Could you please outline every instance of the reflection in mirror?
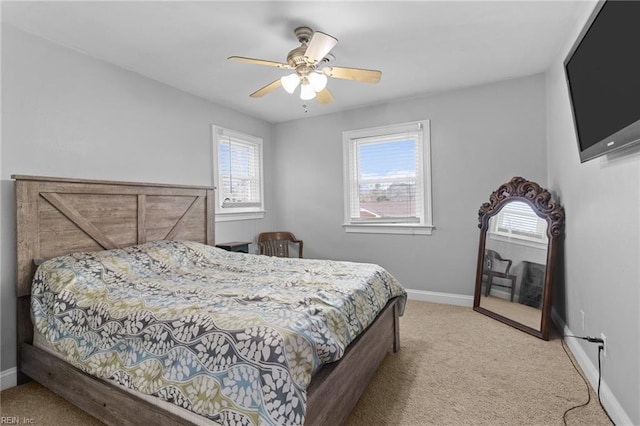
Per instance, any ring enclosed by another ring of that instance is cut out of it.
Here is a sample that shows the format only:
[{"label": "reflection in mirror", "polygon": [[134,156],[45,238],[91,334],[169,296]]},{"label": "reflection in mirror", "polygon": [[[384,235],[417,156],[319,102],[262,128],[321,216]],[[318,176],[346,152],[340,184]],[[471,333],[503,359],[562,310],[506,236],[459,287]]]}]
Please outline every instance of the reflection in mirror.
[{"label": "reflection in mirror", "polygon": [[517,321],[536,330],[541,331],[542,290],[544,283],[544,272],[546,268],[547,246],[547,225],[545,220],[538,217],[528,204],[520,201],[511,201],[503,206],[500,212],[489,220],[483,264],[483,289],[480,302],[481,307]]},{"label": "reflection in mirror", "polygon": [[514,178],[508,183],[503,185],[492,194],[490,203],[484,203],[480,210],[480,245],[474,309],[544,339],[548,339],[551,275],[556,241],[564,222],[564,213],[561,207],[550,201],[550,194],[536,184],[521,178]]}]

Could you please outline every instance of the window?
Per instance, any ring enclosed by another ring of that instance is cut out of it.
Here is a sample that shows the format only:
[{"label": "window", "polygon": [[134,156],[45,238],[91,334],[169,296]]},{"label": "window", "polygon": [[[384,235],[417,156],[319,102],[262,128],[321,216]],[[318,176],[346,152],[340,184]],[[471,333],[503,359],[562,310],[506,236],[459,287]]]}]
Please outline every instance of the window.
[{"label": "window", "polygon": [[214,184],[216,188],[216,220],[221,221],[263,218],[264,214],[262,167],[262,139],[234,131],[215,126],[213,126],[214,144]]},{"label": "window", "polygon": [[547,228],[547,221],[537,216],[527,203],[520,201],[513,201],[506,204],[495,217],[491,219],[490,231],[495,239],[514,239],[513,242],[518,242],[518,240],[523,244],[534,245],[538,243],[542,244],[546,247],[548,240],[546,232]]},{"label": "window", "polygon": [[350,232],[415,234],[431,234],[432,229],[429,120],[359,130],[343,132],[345,205],[345,231]]}]

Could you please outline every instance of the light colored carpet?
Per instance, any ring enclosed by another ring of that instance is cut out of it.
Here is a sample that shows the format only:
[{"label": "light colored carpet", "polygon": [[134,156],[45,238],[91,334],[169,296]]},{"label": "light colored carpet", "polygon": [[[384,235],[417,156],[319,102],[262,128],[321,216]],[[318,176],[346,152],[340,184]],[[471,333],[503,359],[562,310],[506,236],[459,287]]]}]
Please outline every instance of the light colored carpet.
[{"label": "light colored carpet", "polygon": [[[587,388],[563,350],[557,334],[547,343],[466,308],[413,301],[409,301],[405,315],[401,320],[401,351],[388,356],[349,418],[347,426],[374,425],[562,425],[564,411],[587,400]],[[102,424],[34,382],[0,392],[0,415],[32,419],[35,425],[75,425],[90,426]],[[610,425],[592,390],[592,399],[590,405],[571,411],[567,416],[568,425]]]},{"label": "light colored carpet", "polygon": [[[562,348],[559,336],[555,333],[550,341],[543,341],[467,308],[447,305],[409,301],[404,315],[401,319],[401,349],[399,353],[388,356],[349,418],[347,425],[562,425],[564,411],[588,400],[587,387]],[[589,406],[571,411],[567,416],[567,425],[610,425],[591,389],[592,399]]]}]

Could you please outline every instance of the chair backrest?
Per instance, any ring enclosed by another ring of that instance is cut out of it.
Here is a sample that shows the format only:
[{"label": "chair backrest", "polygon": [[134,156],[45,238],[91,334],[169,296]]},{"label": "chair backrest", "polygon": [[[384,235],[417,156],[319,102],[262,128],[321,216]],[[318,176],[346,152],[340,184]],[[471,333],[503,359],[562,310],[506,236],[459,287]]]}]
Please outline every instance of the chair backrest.
[{"label": "chair backrest", "polygon": [[284,231],[278,231],[276,232],[267,232],[259,234],[258,238],[259,254],[280,257],[289,257],[289,244],[291,243],[298,244],[298,257],[303,258],[303,241],[296,238],[293,233]]},{"label": "chair backrest", "polygon": [[509,275],[509,271],[512,264],[512,260],[508,259],[503,259],[498,252],[494,251],[495,250],[486,249],[485,252],[484,267],[485,271],[490,270],[498,272],[502,272]]}]

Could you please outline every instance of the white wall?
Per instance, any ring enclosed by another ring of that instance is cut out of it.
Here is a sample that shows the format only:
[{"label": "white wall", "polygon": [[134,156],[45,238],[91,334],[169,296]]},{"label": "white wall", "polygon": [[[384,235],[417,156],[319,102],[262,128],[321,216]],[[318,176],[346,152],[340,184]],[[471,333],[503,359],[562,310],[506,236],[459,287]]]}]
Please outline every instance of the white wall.
[{"label": "white wall", "polygon": [[[557,192],[566,212],[566,225],[564,274],[554,294],[554,308],[572,333],[600,337],[600,332],[607,336],[607,356],[603,361],[603,384],[605,405],[615,416],[616,424],[640,424],[640,148],[634,148],[620,155],[611,155],[580,164],[567,90],[563,70],[563,61],[594,5],[585,2],[583,16],[577,23],[573,33],[547,74],[547,103],[549,174],[550,187]],[[586,342],[576,341],[592,365],[597,370],[597,346]],[[585,315],[585,329],[582,328],[581,309]]]},{"label": "white wall", "polygon": [[[430,97],[422,97],[334,114],[278,124],[275,133],[275,147],[279,165],[274,177],[277,227],[293,232],[305,242],[305,257],[331,258],[378,263],[385,267],[410,289],[472,296],[474,288],[479,234],[477,216],[479,207],[499,185],[510,180],[514,176],[522,176],[544,185],[547,174],[546,164],[544,75],[534,76],[456,91]],[[417,120],[431,119],[431,129],[434,233],[430,236],[354,234],[343,231],[343,192],[342,131]]]},{"label": "white wall", "polygon": [[[265,181],[271,182],[271,163],[272,125],[227,109],[125,70],[29,35],[7,25],[2,25],[2,128],[0,194],[2,200],[1,223],[1,316],[2,326],[0,371],[15,367],[15,207],[12,174],[17,174],[200,185],[212,185],[212,156],[211,123],[264,138],[265,148]],[[260,230],[271,229],[272,215],[268,214],[264,221],[225,222],[216,226],[216,241],[221,242],[231,239],[252,241]],[[267,206],[271,205],[271,185],[266,188]]]}]

